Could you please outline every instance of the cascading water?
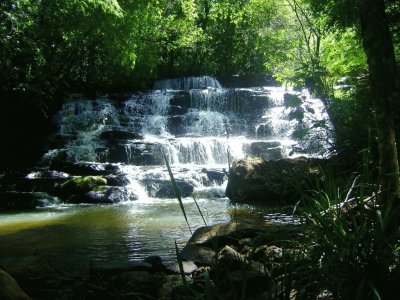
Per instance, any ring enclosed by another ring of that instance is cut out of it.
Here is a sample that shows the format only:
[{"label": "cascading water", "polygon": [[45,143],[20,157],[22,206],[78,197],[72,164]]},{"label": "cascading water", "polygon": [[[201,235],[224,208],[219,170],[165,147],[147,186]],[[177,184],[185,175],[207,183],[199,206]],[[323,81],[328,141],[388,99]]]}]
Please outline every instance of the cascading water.
[{"label": "cascading water", "polygon": [[66,140],[64,147],[56,151],[51,148],[52,153],[63,153],[70,162],[83,161],[121,163],[129,165],[163,165],[162,152],[166,154],[172,165],[195,165],[227,167],[229,153],[232,159],[250,156],[261,156],[271,159],[300,155],[316,156],[325,154],[330,140],[326,129],[330,127],[329,119],[320,100],[311,98],[307,91],[295,92],[291,89],[279,87],[265,87],[248,89],[223,89],[215,79],[206,76],[198,78],[193,77],[174,80],[163,80],[155,83],[155,90],[142,94],[135,94],[122,102],[115,102],[106,97],[93,101],[76,100],[65,103],[56,120],[59,126],[59,136]]},{"label": "cascading water", "polygon": [[[223,89],[216,79],[206,76],[197,78],[193,77],[171,80],[163,80],[155,83],[155,90],[144,93],[134,94],[123,101],[118,102],[106,97],[92,101],[86,101],[82,99],[72,100],[66,103],[55,118],[60,130],[53,140],[62,139],[65,144],[57,149],[51,148],[44,158],[51,161],[63,160],[74,163],[82,161],[124,164],[118,168],[130,181],[129,189],[136,189],[129,194],[154,197],[155,184],[151,177],[158,183],[169,180],[167,172],[158,173],[159,166],[164,165],[164,155],[168,160],[178,177],[196,190],[211,185],[215,192],[215,181],[206,171],[220,172],[219,178],[224,178],[224,169],[228,169],[228,163],[233,160],[250,156],[260,156],[270,160],[301,155],[315,156],[323,155],[329,144],[329,119],[320,100],[311,98],[307,91],[295,92],[291,89],[279,87],[270,87]],[[224,191],[220,179],[221,196]]]},{"label": "cascading water", "polygon": [[[161,247],[157,237],[166,235],[183,243],[182,232],[187,232],[184,223],[176,223],[175,218],[182,220],[182,215],[176,205],[164,159],[168,160],[188,208],[190,219],[200,226],[201,222],[190,196],[195,196],[204,209],[209,224],[228,220],[229,201],[223,197],[230,162],[236,159],[252,156],[258,156],[268,159],[277,159],[302,155],[313,156],[325,156],[331,140],[329,134],[330,122],[322,102],[311,97],[306,91],[296,92],[289,88],[277,87],[268,87],[224,89],[215,78],[205,76],[163,80],[156,82],[152,91],[127,95],[112,95],[91,101],[75,96],[64,105],[54,119],[59,131],[50,138],[47,153],[43,156],[42,169],[26,176],[37,191],[53,192],[67,203],[108,203],[125,202],[115,208],[94,208],[84,212],[75,206],[72,212],[63,205],[54,206],[46,217],[76,220],[84,217],[88,226],[79,223],[82,232],[90,228],[88,235],[93,235],[96,244],[99,239],[93,228],[97,222],[102,222],[103,232],[112,231],[111,243],[126,245],[121,254],[133,259],[155,253]],[[107,186],[76,197],[60,195],[58,189],[69,177],[98,174],[107,180]],[[112,249],[103,250],[107,244],[107,239],[96,246],[86,245],[81,247],[94,247],[95,251],[90,251],[90,258],[106,258],[116,252]],[[145,234],[140,226],[148,223],[154,221]],[[92,240],[86,236],[78,236],[84,242]],[[154,250],[148,243],[158,244]],[[111,211],[109,216],[103,215],[104,211]],[[148,240],[144,246],[140,238]],[[162,252],[172,252],[170,247]],[[53,183],[53,187],[49,189],[49,181]],[[77,238],[71,231],[71,239]],[[156,214],[164,210],[163,216]],[[35,237],[42,236],[38,232]]]}]

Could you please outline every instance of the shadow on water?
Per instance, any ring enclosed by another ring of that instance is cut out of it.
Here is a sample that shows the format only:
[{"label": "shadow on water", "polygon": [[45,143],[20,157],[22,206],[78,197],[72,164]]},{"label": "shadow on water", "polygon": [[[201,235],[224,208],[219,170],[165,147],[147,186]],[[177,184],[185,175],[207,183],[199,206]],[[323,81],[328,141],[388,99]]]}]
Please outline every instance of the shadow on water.
[{"label": "shadow on water", "polygon": [[[99,206],[67,205],[17,213],[1,213],[0,218],[0,265],[16,271],[26,268],[34,269],[49,266],[56,268],[62,268],[71,272],[88,272],[90,262],[113,260],[130,261],[139,261],[150,255],[160,255],[166,263],[175,260],[174,239],[182,247],[190,237],[185,221],[178,207],[175,199],[160,199],[149,202]],[[213,200],[207,199],[199,199],[198,203],[203,212],[208,224],[212,224],[234,220],[253,224],[264,222],[267,212],[274,212],[276,208],[269,206],[236,204],[232,205],[227,198]],[[183,199],[190,223],[194,229],[204,225],[192,199]]]},{"label": "shadow on water", "polygon": [[[71,262],[74,266],[86,270],[91,260],[139,260],[149,255],[159,255],[168,261],[173,257],[173,240],[177,239],[181,245],[190,237],[174,200],[164,200],[151,203],[124,204],[108,206],[63,206],[13,214],[3,212],[0,217],[0,265],[19,268],[39,264],[46,260],[58,260]],[[228,220],[226,213],[227,200],[213,201],[213,212],[207,213],[207,217],[214,222]],[[197,227],[200,223],[195,213],[192,203],[188,202],[191,219]]]}]

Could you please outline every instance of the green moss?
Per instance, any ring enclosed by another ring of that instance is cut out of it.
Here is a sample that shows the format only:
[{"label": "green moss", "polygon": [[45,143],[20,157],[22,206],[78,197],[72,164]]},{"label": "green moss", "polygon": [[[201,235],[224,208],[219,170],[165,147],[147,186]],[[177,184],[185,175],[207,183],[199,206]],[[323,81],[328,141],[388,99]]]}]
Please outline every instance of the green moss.
[{"label": "green moss", "polygon": [[69,180],[62,184],[62,189],[77,192],[83,193],[91,191],[96,191],[103,190],[107,184],[107,180],[105,178],[98,176],[84,176],[80,177],[77,177]]}]

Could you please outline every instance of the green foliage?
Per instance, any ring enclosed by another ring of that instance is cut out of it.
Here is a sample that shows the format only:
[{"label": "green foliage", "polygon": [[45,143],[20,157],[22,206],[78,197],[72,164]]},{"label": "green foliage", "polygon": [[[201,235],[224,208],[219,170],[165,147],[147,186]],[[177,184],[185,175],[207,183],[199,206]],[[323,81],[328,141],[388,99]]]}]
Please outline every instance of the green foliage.
[{"label": "green foliage", "polygon": [[321,59],[326,66],[327,70],[334,81],[335,82],[344,77],[349,78],[353,78],[367,73],[367,63],[365,54],[363,50],[361,42],[354,28],[349,28],[342,30],[330,31],[322,42],[324,49],[326,49],[322,54]]},{"label": "green foliage", "polygon": [[377,145],[375,137],[375,123],[370,101],[370,89],[367,82],[359,80],[356,84],[348,81],[349,87],[339,89],[335,92],[338,97],[330,105],[331,116],[335,124],[339,124],[335,129],[336,149],[338,153],[351,159],[354,167],[357,162],[361,162],[362,155],[367,151],[371,154],[370,159],[376,159]]},{"label": "green foliage", "polygon": [[221,75],[242,74],[254,74],[263,72],[263,63],[265,56],[266,38],[262,31],[269,25],[273,11],[272,1],[240,0],[222,0],[214,3],[210,12],[208,26],[206,33],[211,38],[211,48],[209,52],[210,63],[213,63],[209,67],[212,73],[216,73]]},{"label": "green foliage", "polygon": [[270,51],[270,56],[266,64],[266,68],[272,71],[277,79],[302,88],[308,87],[314,94],[321,96],[325,96],[329,95],[329,87],[326,81],[326,68],[321,62],[321,53],[325,50],[321,47],[321,43],[326,33],[325,23],[323,18],[313,18],[310,7],[303,1],[287,0],[283,8],[279,7],[281,12],[277,14],[276,26],[278,34]]},{"label": "green foliage", "polygon": [[305,0],[305,2],[309,3],[314,13],[317,14],[324,15],[328,22],[332,27],[337,25],[343,27],[351,26],[358,22],[357,18],[359,11],[359,2],[363,0],[329,0],[325,1],[313,0]]},{"label": "green foliage", "polygon": [[[120,0],[50,1],[26,0],[17,2],[7,1],[0,4],[4,19],[0,24],[1,43],[0,51],[2,58],[0,75],[3,90],[22,90],[31,89],[47,95],[53,89],[85,89],[89,92],[100,89],[116,89],[131,86],[144,87],[152,79],[161,76],[177,76],[209,73],[217,75],[250,74],[272,72],[278,79],[321,90],[324,84],[321,76],[325,76],[327,66],[337,66],[328,71],[336,76],[346,76],[346,72],[338,72],[338,64],[332,64],[346,46],[352,52],[352,36],[348,34],[343,37],[330,35],[323,50],[324,18],[312,18],[309,8],[304,1],[286,0],[224,0],[138,1]],[[339,38],[343,40],[339,47],[331,47]],[[346,68],[353,69],[353,62],[349,62]]]},{"label": "green foliage", "polygon": [[206,74],[223,75],[264,73],[263,63],[265,56],[266,38],[262,31],[269,24],[273,10],[272,1],[246,0],[222,0],[218,1],[202,0],[193,1],[187,0],[185,1],[178,1],[172,5],[167,5],[165,12],[165,23],[163,33],[161,74],[165,76],[172,75],[181,76],[187,74]]},{"label": "green foliage", "polygon": [[314,290],[318,291],[329,290],[335,298],[342,299],[388,299],[394,297],[394,285],[398,279],[399,257],[399,238],[398,209],[387,208],[383,209],[373,205],[366,207],[361,198],[356,198],[348,208],[341,209],[334,206],[327,197],[322,197],[313,208],[307,209],[307,219],[310,223],[308,235],[311,240],[309,267],[315,272],[309,275],[308,280],[315,283],[314,287],[310,287],[306,293]]},{"label": "green foliage", "polygon": [[329,295],[333,299],[394,299],[399,291],[395,284],[399,281],[400,260],[399,262],[400,238],[399,207],[390,205],[386,207],[377,207],[374,186],[368,183],[368,173],[356,177],[347,175],[341,176],[334,172],[322,171],[324,179],[314,186],[314,195],[305,192],[300,210],[300,215],[304,221],[302,230],[304,234],[302,239],[294,239],[286,244],[282,261],[276,263],[274,268],[268,267],[274,275],[271,279],[271,287],[266,298],[271,299],[287,299],[292,292],[296,290],[296,299],[314,299],[323,294]]}]

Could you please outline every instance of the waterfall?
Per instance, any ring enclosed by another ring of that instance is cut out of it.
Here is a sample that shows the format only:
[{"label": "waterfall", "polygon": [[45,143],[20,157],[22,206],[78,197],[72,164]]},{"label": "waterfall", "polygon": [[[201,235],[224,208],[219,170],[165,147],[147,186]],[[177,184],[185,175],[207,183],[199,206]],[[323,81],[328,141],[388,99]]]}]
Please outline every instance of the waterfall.
[{"label": "waterfall", "polygon": [[[217,184],[222,187],[224,175],[223,169],[228,169],[228,164],[231,160],[252,156],[274,159],[304,155],[309,156],[325,156],[332,140],[329,134],[330,122],[323,103],[318,99],[312,98],[307,91],[297,91],[282,87],[223,88],[215,78],[204,76],[161,80],[154,83],[154,90],[131,94],[121,101],[111,100],[113,95],[92,101],[84,99],[72,100],[65,103],[54,120],[60,130],[51,138],[44,159],[47,164],[62,161],[72,164],[87,163],[106,164],[115,164],[117,171],[130,179],[128,188],[135,189],[138,198],[143,198],[146,192],[149,198],[157,194],[162,182],[169,180],[168,174],[163,169],[165,156],[179,179],[198,189]],[[221,180],[215,181],[207,170],[217,171]]]},{"label": "waterfall", "polygon": [[160,80],[156,81],[153,87],[154,90],[183,90],[204,89],[209,87],[214,88],[222,88],[220,83],[214,78],[209,76],[204,76],[200,77],[188,77],[173,79],[168,79]]},{"label": "waterfall", "polygon": [[[112,94],[90,101],[77,94],[64,103],[53,119],[57,130],[48,140],[45,146],[47,150],[38,166],[29,173],[17,171],[1,176],[0,188],[7,208],[22,204],[26,211],[2,212],[0,219],[3,242],[0,246],[0,264],[19,262],[24,269],[27,261],[41,263],[41,257],[32,257],[32,249],[26,246],[26,241],[32,241],[40,254],[52,253],[55,265],[62,261],[76,269],[77,262],[83,262],[82,269],[87,270],[87,262],[120,260],[124,261],[141,261],[151,255],[161,255],[164,262],[176,262],[176,255],[171,249],[176,241],[180,247],[191,237],[178,204],[165,161],[169,163],[192,229],[204,225],[198,207],[209,225],[232,220],[233,205],[225,196],[230,165],[234,160],[249,157],[260,157],[270,160],[300,156],[320,157],[329,154],[331,125],[323,104],[319,99],[315,99],[306,91],[297,91],[283,87],[223,88],[215,78],[205,76],[162,80],[155,83],[153,90],[143,92]],[[248,212],[238,214],[275,222],[286,217],[267,215],[270,211],[256,206],[235,204],[235,220],[237,208]]]}]

